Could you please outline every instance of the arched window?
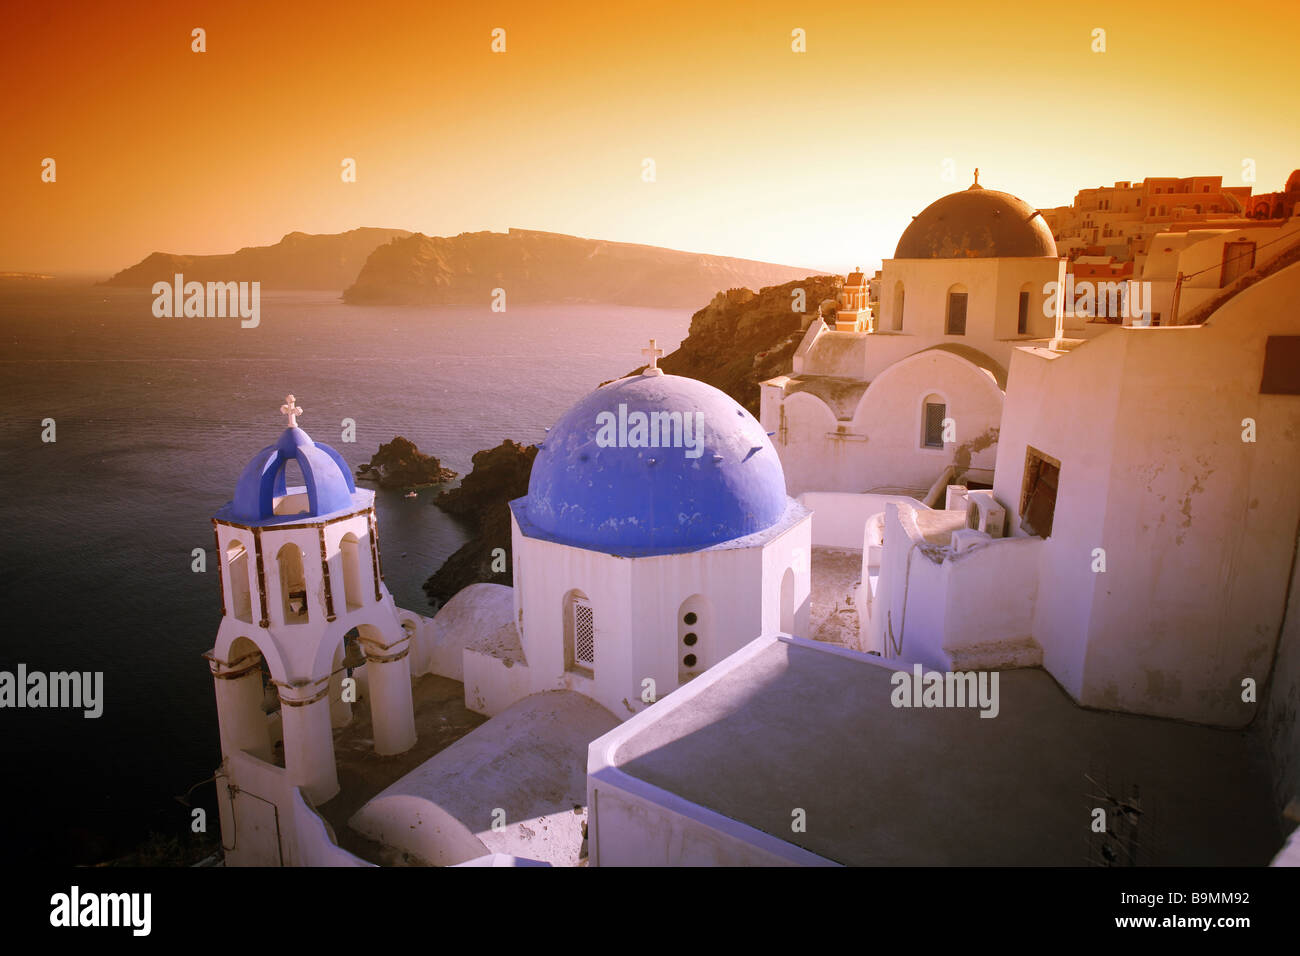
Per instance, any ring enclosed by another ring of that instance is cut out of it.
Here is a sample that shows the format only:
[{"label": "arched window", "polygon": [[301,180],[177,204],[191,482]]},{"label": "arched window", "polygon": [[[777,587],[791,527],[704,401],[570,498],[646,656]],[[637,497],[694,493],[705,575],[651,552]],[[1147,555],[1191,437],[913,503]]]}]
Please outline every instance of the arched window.
[{"label": "arched window", "polygon": [[945,399],[936,394],[930,394],[924,398],[922,409],[922,427],[921,444],[923,448],[943,449],[945,444],[943,433],[944,429],[943,424],[947,416]]},{"label": "arched window", "polygon": [[952,287],[948,292],[945,334],[952,335],[965,335],[966,329],[968,293],[965,286],[959,284]]},{"label": "arched window", "polygon": [[565,596],[563,610],[564,615],[565,661],[566,669],[590,677],[594,676],[595,654],[595,636],[593,608],[586,595],[578,590],[572,590]]},{"label": "arched window", "polygon": [[894,299],[894,304],[893,331],[902,331],[904,326],[905,304],[905,289],[902,281],[898,281],[895,286]]},{"label": "arched window", "polygon": [[358,538],[352,533],[347,533],[340,542],[346,608],[350,611],[358,609],[364,604],[364,591],[361,580],[361,567]]},{"label": "arched window", "polygon": [[711,605],[703,595],[697,594],[689,597],[679,606],[677,619],[678,641],[678,686],[687,682],[707,668],[710,662],[707,657],[709,642],[707,638],[713,627]]},{"label": "arched window", "polygon": [[788,567],[782,578],[780,589],[780,628],[782,632],[793,635],[795,627],[795,616],[794,593],[795,587],[794,570]]},{"label": "arched window", "polygon": [[309,616],[304,567],[304,554],[298,546],[292,543],[286,543],[277,553],[283,617],[285,624],[299,624],[308,622]]},{"label": "arched window", "polygon": [[226,551],[226,562],[230,584],[229,614],[247,623],[252,623],[251,596],[248,551],[240,541],[233,541],[228,544]]}]

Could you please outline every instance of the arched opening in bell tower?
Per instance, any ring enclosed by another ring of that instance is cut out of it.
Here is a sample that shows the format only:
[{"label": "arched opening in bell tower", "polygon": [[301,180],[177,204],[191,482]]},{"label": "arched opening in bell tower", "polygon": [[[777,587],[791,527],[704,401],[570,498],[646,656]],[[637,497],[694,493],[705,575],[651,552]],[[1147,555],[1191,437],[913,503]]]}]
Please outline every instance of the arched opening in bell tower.
[{"label": "arched opening in bell tower", "polygon": [[223,746],[233,751],[243,751],[267,763],[280,767],[285,767],[285,757],[278,713],[280,706],[279,694],[265,657],[252,639],[241,636],[232,642],[221,670],[217,675],[218,713],[222,734]]},{"label": "arched opening in bell tower", "polygon": [[232,541],[227,546],[225,553],[225,561],[230,585],[229,614],[246,623],[252,623],[252,615],[249,556],[245,545],[238,541]]},{"label": "arched opening in bell tower", "polygon": [[305,576],[304,552],[295,544],[287,542],[277,553],[283,617],[285,624],[303,624],[309,622],[309,615]]},{"label": "arched opening in bell tower", "polygon": [[364,591],[361,578],[361,566],[359,540],[355,534],[348,532],[340,542],[340,546],[346,607],[348,611],[356,610],[362,607],[364,602]]}]

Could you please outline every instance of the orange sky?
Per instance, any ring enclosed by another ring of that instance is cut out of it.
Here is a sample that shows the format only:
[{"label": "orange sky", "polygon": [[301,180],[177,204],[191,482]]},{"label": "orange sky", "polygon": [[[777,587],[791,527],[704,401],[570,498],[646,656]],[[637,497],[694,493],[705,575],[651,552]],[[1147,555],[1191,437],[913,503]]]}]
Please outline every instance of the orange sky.
[{"label": "orange sky", "polygon": [[[1219,175],[1238,186],[1243,157],[1257,161],[1256,191],[1277,190],[1300,159],[1293,38],[1300,34],[1300,6],[1290,0],[1239,7],[1201,2],[1046,5],[1042,3],[733,3],[468,3],[323,0],[292,5],[226,0],[208,3],[68,3],[9,5],[0,39],[0,270],[111,273],[155,251],[213,253],[275,242],[287,231],[336,232],[367,224],[443,234],[514,226],[841,270],[888,256],[909,218],[938,196],[969,184],[971,167],[981,167],[981,184],[1015,193],[1038,207],[1066,204],[1079,188],[1150,176]],[[190,52],[190,30],[207,28],[207,53]],[[56,158],[58,183],[40,182],[41,159]],[[342,158],[357,159],[358,183],[340,181]],[[493,27],[507,30],[507,53],[489,51]],[[791,53],[791,29],[806,30],[808,53]],[[1107,29],[1107,52],[1090,51],[1093,27]],[[657,183],[640,178],[645,157],[656,160]],[[958,170],[955,183],[940,178],[947,157]]]}]

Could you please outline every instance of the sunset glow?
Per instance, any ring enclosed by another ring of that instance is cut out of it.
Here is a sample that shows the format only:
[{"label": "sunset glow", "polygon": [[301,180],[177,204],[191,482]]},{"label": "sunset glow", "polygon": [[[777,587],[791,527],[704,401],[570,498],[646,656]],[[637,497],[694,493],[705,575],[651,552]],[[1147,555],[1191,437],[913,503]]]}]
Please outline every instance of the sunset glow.
[{"label": "sunset glow", "polygon": [[[1256,161],[1256,191],[1279,189],[1300,154],[1300,125],[1295,122],[1293,65],[1286,53],[1250,56],[1251,36],[1295,37],[1300,15],[1295,3],[1254,4],[1247,15],[1211,3],[1003,5],[996,16],[971,3],[937,3],[921,17],[907,5],[825,4],[814,11],[763,1],[730,12],[695,3],[640,5],[605,11],[579,4],[322,3],[287,11],[269,4],[111,5],[87,3],[11,8],[0,48],[5,148],[0,155],[0,269],[107,275],[155,251],[214,253],[273,243],[289,231],[335,233],[364,225],[412,229],[432,235],[522,227],[833,270],[875,267],[913,216],[933,199],[967,184],[976,165],[989,188],[1008,189],[1038,207],[1069,204],[1078,189],[1149,176],[1221,175],[1225,185],[1240,184],[1244,158]],[[357,182],[341,182],[340,163],[356,159]],[[206,53],[191,52],[193,28],[206,29]],[[41,162],[56,159],[57,182],[41,182]],[[506,30],[506,53],[490,50],[492,29]],[[806,31],[807,53],[791,52],[794,29]],[[1096,28],[1106,30],[1106,52],[1091,50]],[[642,181],[646,158],[655,160],[655,182]]]}]

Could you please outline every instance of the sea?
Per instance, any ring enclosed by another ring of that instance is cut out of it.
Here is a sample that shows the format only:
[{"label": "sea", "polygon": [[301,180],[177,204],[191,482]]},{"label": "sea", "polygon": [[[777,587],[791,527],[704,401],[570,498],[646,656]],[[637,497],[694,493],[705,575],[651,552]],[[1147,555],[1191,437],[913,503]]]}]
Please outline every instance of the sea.
[{"label": "sea", "polygon": [[[0,670],[103,672],[103,714],[89,719],[78,710],[0,708],[0,758],[4,759],[0,861],[92,864],[123,856],[149,837],[189,833],[192,807],[207,808],[209,831],[217,830],[212,776],[221,759],[212,682],[203,653],[213,645],[221,611],[211,515],[232,497],[236,479],[254,453],[273,442],[287,423],[278,410],[289,392],[304,411],[298,422],[313,438],[337,448],[354,470],[384,443],[401,434],[463,476],[475,452],[511,439],[533,444],[571,404],[599,384],[645,364],[641,351],[651,337],[670,353],[688,333],[690,311],[587,305],[490,308],[348,306],[333,292],[263,292],[258,327],[243,328],[238,318],[154,318],[150,292],[34,280],[0,285]],[[401,490],[377,491],[376,506],[387,586],[400,606],[432,615],[421,585],[467,538],[467,529],[432,504],[436,486],[407,499]],[[355,421],[355,442],[344,441],[345,420]],[[206,570],[196,570],[195,549],[202,549]]]}]

